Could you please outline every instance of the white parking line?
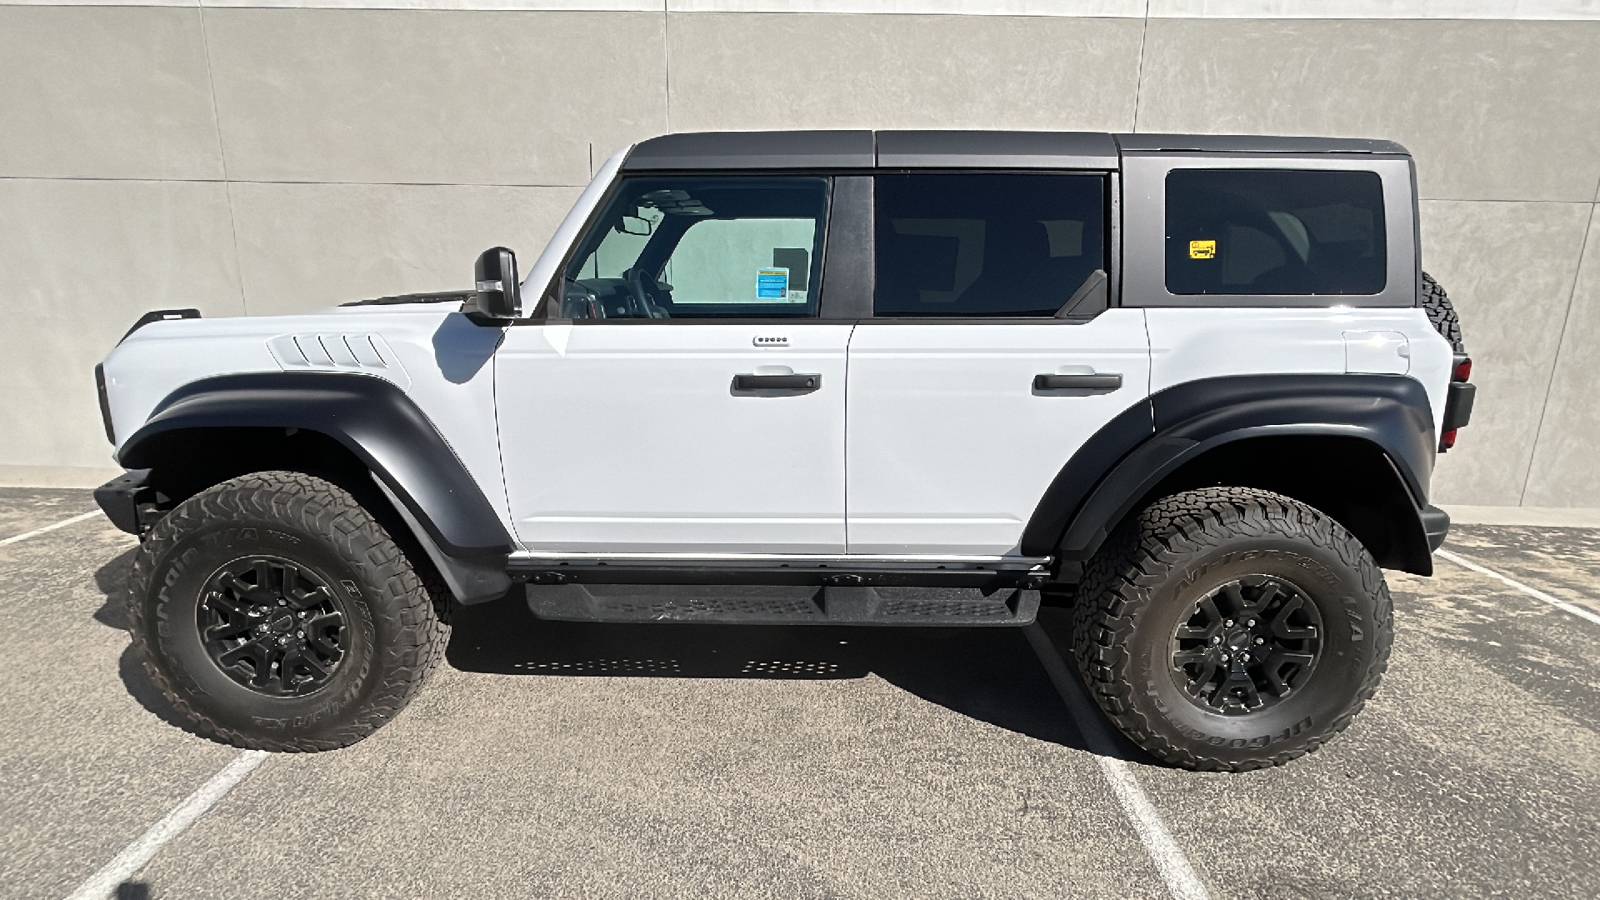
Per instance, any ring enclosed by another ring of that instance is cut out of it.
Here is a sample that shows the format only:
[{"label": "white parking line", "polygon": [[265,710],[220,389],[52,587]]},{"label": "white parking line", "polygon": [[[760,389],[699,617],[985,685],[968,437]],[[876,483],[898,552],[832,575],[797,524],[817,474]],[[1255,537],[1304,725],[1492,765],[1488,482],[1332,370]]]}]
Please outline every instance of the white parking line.
[{"label": "white parking line", "polygon": [[1085,701],[1072,675],[1037,621],[1023,630],[1028,640],[1079,728],[1104,777],[1161,876],[1170,895],[1177,900],[1208,900],[1211,896],[1195,869],[1171,836],[1147,794],[1142,789],[1127,763],[1115,756],[1114,744],[1100,722],[1098,710]]},{"label": "white parking line", "polygon": [[1600,614],[1583,608],[1531,587],[1481,565],[1470,561],[1452,552],[1440,549],[1436,551],[1436,555],[1467,569],[1497,580],[1515,589],[1573,615],[1580,617],[1600,626]]},{"label": "white parking line", "polygon": [[92,511],[28,532],[0,540],[0,548],[16,543],[88,520],[102,514],[98,511]]},{"label": "white parking line", "polygon": [[187,829],[270,755],[266,751],[247,750],[242,752],[198,789],[193,794],[76,889],[66,900],[101,900],[112,896],[120,884],[143,868],[162,847]]}]

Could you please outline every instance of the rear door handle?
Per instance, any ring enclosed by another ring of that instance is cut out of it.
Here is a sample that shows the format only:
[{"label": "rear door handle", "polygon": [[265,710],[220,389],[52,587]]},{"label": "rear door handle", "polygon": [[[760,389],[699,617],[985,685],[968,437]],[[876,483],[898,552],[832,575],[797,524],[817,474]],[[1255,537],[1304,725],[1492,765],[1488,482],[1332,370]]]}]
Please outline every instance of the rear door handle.
[{"label": "rear door handle", "polygon": [[1112,391],[1122,387],[1122,375],[1118,373],[1099,373],[1095,374],[1037,374],[1033,381],[1033,389],[1040,391],[1065,390],[1071,389],[1101,391]]},{"label": "rear door handle", "polygon": [[820,388],[821,375],[817,373],[810,374],[738,374],[734,376],[732,388],[736,391],[774,391],[811,392]]}]

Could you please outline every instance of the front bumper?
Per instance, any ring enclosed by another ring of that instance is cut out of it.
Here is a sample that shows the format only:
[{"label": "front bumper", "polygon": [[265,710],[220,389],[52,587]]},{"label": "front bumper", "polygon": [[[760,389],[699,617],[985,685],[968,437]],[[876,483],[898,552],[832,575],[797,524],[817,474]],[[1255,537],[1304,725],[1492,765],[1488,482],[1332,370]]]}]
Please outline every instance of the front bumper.
[{"label": "front bumper", "polygon": [[160,516],[153,489],[148,485],[149,470],[131,470],[94,490],[95,501],[113,524],[121,530],[134,535],[143,535]]},{"label": "front bumper", "polygon": [[1450,525],[1450,517],[1445,511],[1435,506],[1430,505],[1421,512],[1420,516],[1426,535],[1430,553],[1438,550],[1446,539]]}]

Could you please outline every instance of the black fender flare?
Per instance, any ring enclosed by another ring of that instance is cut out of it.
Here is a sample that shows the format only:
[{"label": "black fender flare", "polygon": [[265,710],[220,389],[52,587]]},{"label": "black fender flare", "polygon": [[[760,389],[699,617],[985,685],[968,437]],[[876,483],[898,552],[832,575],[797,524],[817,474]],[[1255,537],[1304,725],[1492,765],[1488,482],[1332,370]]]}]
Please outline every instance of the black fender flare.
[{"label": "black fender flare", "polygon": [[1025,529],[1019,548],[1024,555],[1055,555],[1066,564],[1086,560],[1140,499],[1184,463],[1222,444],[1268,435],[1351,437],[1369,442],[1384,452],[1415,516],[1399,526],[1408,547],[1421,546],[1426,559],[1429,534],[1423,520],[1436,446],[1430,402],[1421,383],[1407,376],[1302,374],[1234,376],[1195,380],[1163,390],[1109,422],[1071,457],[1047,490]]},{"label": "black fender flare", "polygon": [[151,469],[161,464],[165,451],[180,432],[220,428],[297,429],[321,434],[343,445],[369,469],[457,593],[481,594],[495,585],[456,585],[469,573],[477,573],[474,582],[497,569],[503,577],[505,558],[515,547],[496,510],[435,426],[398,386],[377,377],[348,373],[256,373],[205,378],[180,387],[161,402],[147,420],[119,449],[116,460],[127,469]]}]

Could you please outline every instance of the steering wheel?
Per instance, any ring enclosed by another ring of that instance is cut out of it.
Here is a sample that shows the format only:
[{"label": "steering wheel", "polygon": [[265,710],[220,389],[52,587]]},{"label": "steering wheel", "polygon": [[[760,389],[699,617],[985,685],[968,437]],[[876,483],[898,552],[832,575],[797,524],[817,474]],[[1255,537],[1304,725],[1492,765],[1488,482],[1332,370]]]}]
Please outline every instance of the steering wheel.
[{"label": "steering wheel", "polygon": [[646,318],[670,318],[670,313],[658,303],[652,295],[661,293],[661,289],[655,277],[642,268],[635,267],[628,270],[625,275],[630,294],[631,305],[636,316]]}]

